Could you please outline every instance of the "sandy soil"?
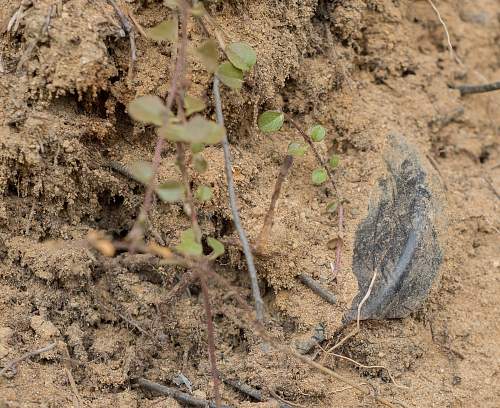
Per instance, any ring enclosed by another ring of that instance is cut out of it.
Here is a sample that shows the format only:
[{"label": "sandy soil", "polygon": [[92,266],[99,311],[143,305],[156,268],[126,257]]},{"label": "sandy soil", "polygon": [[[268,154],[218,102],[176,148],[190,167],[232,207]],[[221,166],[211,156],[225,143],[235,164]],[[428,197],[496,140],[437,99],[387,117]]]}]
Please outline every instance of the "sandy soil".
[{"label": "sandy soil", "polygon": [[[500,80],[500,2],[496,0],[436,2],[448,26],[460,63],[450,57],[443,29],[428,2],[376,0],[304,1],[244,0],[227,2],[207,1],[206,6],[228,41],[244,40],[256,49],[259,61],[239,94],[224,88],[223,99],[242,217],[250,237],[257,238],[287,144],[301,137],[290,127],[273,136],[262,135],[255,126],[257,114],[266,109],[283,109],[306,127],[319,122],[329,130],[320,147],[322,153],[337,152],[343,160],[335,176],[338,189],[345,201],[343,268],[333,277],[329,265],[335,258],[332,242],[338,237],[337,216],[322,213],[331,193],[310,184],[310,173],[316,166],[311,154],[295,165],[281,195],[270,245],[256,260],[269,317],[268,330],[282,342],[294,345],[311,337],[319,324],[324,325],[327,339],[311,352],[315,359],[356,383],[370,383],[379,394],[412,407],[496,407],[500,405],[500,326],[499,165],[500,93],[462,97],[448,85]],[[0,0],[0,365],[57,340],[57,348],[20,364],[13,378],[0,378],[0,407],[68,406],[177,407],[174,399],[157,397],[132,386],[139,376],[171,386],[180,372],[191,381],[194,396],[210,399],[212,392],[207,353],[202,297],[196,283],[176,301],[168,302],[165,296],[182,275],[182,269],[158,265],[148,257],[122,255],[109,259],[88,248],[85,238],[90,229],[100,229],[119,239],[129,232],[142,201],[144,188],[101,164],[111,159],[126,164],[151,157],[156,139],[152,129],[132,123],[125,106],[138,95],[153,93],[165,98],[171,76],[172,48],[137,37],[138,56],[135,79],[128,81],[129,41],[120,35],[119,22],[108,2],[97,0],[40,0],[28,7],[8,33],[8,22],[19,7],[18,0]],[[446,190],[443,199],[448,221],[442,232],[444,259],[439,279],[423,308],[405,319],[362,323],[360,332],[337,351],[365,365],[378,365],[386,368],[364,368],[323,352],[351,329],[341,330],[341,318],[358,289],[351,267],[355,228],[366,216],[369,198],[384,168],[382,155],[390,132],[404,134],[433,164]],[[376,407],[371,396],[363,395],[279,352],[263,350],[262,341],[248,324],[241,321],[238,307],[225,288],[210,284],[216,327],[219,370],[301,407]],[[221,146],[206,149],[211,168],[192,182],[213,185],[214,199],[200,208],[200,221],[206,234],[227,239],[236,237],[227,200]],[[180,231],[190,225],[179,204],[157,204],[151,214],[151,223],[167,245],[177,243]],[[216,267],[246,298],[251,299],[244,258],[238,248],[232,247]],[[119,2],[146,28],[167,18],[171,11],[159,2]],[[208,101],[207,115],[214,115],[209,76],[190,56],[189,79],[192,93]],[[315,277],[339,297],[335,307],[325,302],[295,279],[300,272]],[[267,407],[273,404],[252,402],[227,385],[222,390],[225,403],[239,407]],[[166,148],[160,174],[163,179],[176,173],[173,148]],[[202,42],[204,33],[193,23],[189,30],[191,44]]]}]

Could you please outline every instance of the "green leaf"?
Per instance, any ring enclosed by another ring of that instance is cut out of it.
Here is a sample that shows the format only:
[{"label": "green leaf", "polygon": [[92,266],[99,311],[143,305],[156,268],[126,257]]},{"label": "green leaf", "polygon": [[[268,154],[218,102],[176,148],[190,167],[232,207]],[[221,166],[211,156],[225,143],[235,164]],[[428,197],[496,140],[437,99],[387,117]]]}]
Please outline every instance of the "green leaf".
[{"label": "green leaf", "polygon": [[158,96],[150,95],[146,95],[133,100],[128,106],[128,110],[129,114],[134,120],[149,124],[153,124],[157,126],[163,126],[164,119],[168,112],[162,101]]},{"label": "green leaf", "polygon": [[295,157],[299,157],[304,155],[306,153],[307,149],[307,145],[297,142],[291,142],[288,147],[288,149],[287,154]]},{"label": "green leaf", "polygon": [[199,173],[204,173],[208,168],[208,164],[207,162],[202,155],[198,153],[199,154],[194,154],[193,159],[193,166],[195,170]]},{"label": "green leaf", "polygon": [[331,156],[329,160],[329,165],[334,169],[339,166],[340,161],[340,157],[337,155],[335,154]]},{"label": "green leaf", "polygon": [[156,192],[159,198],[164,202],[175,202],[184,200],[184,195],[185,191],[184,187],[181,183],[172,181],[160,184],[156,189]]},{"label": "green leaf", "polygon": [[153,175],[153,171],[152,166],[150,162],[141,161],[137,161],[128,166],[126,170],[130,173],[134,180],[146,185],[151,181]]},{"label": "green leaf", "polygon": [[191,14],[196,17],[200,17],[204,15],[206,12],[205,8],[202,2],[197,2],[196,5],[195,3],[191,9]]},{"label": "green leaf", "polygon": [[201,153],[204,149],[205,145],[202,143],[192,143],[191,146],[191,152],[194,154]]},{"label": "green leaf", "polygon": [[157,130],[160,137],[161,136],[172,142],[182,142],[194,144],[200,143],[211,144],[216,144],[223,140],[225,128],[212,121],[210,121],[199,115],[190,118],[186,125],[180,124],[169,124]]},{"label": "green leaf", "polygon": [[231,63],[237,68],[243,71],[249,71],[253,66],[256,62],[256,54],[254,50],[247,44],[239,42],[234,43],[226,47],[226,53]]},{"label": "green leaf", "polygon": [[221,82],[232,89],[238,90],[242,88],[243,82],[243,72],[239,69],[229,62],[223,62],[218,68],[216,72],[217,77],[221,80]]},{"label": "green leaf", "polygon": [[309,130],[309,134],[311,138],[314,142],[320,142],[325,138],[326,132],[325,128],[323,126],[319,125],[315,125]]},{"label": "green leaf", "polygon": [[207,241],[208,245],[212,248],[212,252],[209,256],[210,259],[215,259],[223,254],[224,254],[225,250],[224,246],[221,242],[216,239],[211,237],[207,237]]},{"label": "green leaf", "polygon": [[204,65],[208,72],[213,73],[218,70],[218,47],[216,41],[212,39],[209,39],[202,43],[199,47],[195,49],[195,54],[203,65]]},{"label": "green leaf", "polygon": [[177,42],[178,34],[178,22],[176,17],[166,20],[162,22],[156,26],[147,30],[146,33],[148,37],[153,40],[158,42],[167,41],[173,43]]},{"label": "green leaf", "polygon": [[328,178],[326,170],[323,168],[317,168],[319,169],[315,169],[312,173],[312,180],[313,184],[318,185],[320,185],[324,183],[327,179]]},{"label": "green leaf", "polygon": [[258,126],[261,131],[265,133],[272,133],[280,130],[284,122],[284,113],[277,111],[266,111],[261,114],[258,118]]},{"label": "green leaf", "polygon": [[212,197],[213,193],[211,188],[207,186],[202,185],[197,188],[197,189],[195,194],[197,199],[200,201],[209,201]]},{"label": "green leaf", "polygon": [[180,244],[175,247],[177,251],[187,256],[201,256],[203,252],[202,245],[196,242],[194,232],[191,228],[181,233],[181,240]]},{"label": "green leaf", "polygon": [[326,207],[326,212],[331,213],[335,213],[337,211],[338,205],[338,201],[336,201],[329,203]]},{"label": "green leaf", "polygon": [[186,95],[184,99],[184,103],[185,113],[188,117],[189,116],[194,113],[203,111],[206,107],[205,103],[202,99],[188,95]]}]

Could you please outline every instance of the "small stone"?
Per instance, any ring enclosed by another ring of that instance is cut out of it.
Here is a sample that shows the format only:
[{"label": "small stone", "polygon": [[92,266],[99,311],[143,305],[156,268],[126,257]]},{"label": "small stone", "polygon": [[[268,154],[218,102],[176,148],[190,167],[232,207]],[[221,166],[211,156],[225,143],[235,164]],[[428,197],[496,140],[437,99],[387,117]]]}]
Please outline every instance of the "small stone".
[{"label": "small stone", "polygon": [[400,135],[390,135],[389,140],[389,147],[384,156],[387,168],[386,175],[377,182],[378,194],[373,195],[377,200],[370,202],[367,218],[361,222],[356,231],[353,261],[353,271],[358,281],[359,290],[344,318],[344,323],[356,319],[358,306],[366,294],[375,272],[378,273],[370,294],[361,309],[361,319],[403,318],[420,307],[427,297],[442,262],[442,252],[439,244],[438,237],[442,214],[442,189],[425,157],[413,147]]},{"label": "small stone", "polygon": [[60,333],[56,326],[51,322],[47,320],[43,319],[43,317],[39,316],[33,316],[30,321],[30,326],[35,332],[39,336],[44,339],[49,339],[60,335]]}]

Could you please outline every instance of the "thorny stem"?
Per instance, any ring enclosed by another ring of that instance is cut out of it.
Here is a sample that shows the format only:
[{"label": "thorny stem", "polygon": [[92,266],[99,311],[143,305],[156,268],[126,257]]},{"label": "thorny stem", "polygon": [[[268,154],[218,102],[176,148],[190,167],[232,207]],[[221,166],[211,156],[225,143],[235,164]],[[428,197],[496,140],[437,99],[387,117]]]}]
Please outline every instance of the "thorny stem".
[{"label": "thorny stem", "polygon": [[212,311],[210,303],[209,292],[206,277],[204,272],[200,271],[198,274],[203,296],[204,307],[206,316],[207,333],[208,341],[208,351],[211,368],[211,373],[213,384],[214,395],[215,403],[217,408],[221,407],[221,399],[219,391],[220,379],[216,364],[215,335],[213,322]]},{"label": "thorny stem", "polygon": [[[144,200],[140,213],[128,237],[130,241],[134,242],[138,240],[144,232],[144,226],[146,223],[148,214],[152,206],[155,188],[157,183],[156,178],[161,162],[161,155],[163,151],[165,142],[162,137],[158,137],[154,153],[152,164],[152,178],[146,189]],[[179,51],[177,57],[173,76],[166,102],[166,109],[168,113],[171,109],[176,95],[179,89],[182,85],[182,80],[185,70],[185,62],[188,38],[187,35],[188,11],[187,7],[181,7],[181,19],[180,17],[181,30],[180,41],[178,47]]]},{"label": "thorny stem", "polygon": [[[230,205],[233,217],[233,221],[237,230],[243,249],[247,264],[251,282],[252,292],[255,304],[256,316],[258,322],[263,323],[264,319],[264,304],[260,292],[256,270],[250,245],[244,229],[242,226],[237,205],[237,201],[232,172],[232,165],[230,148],[226,133],[224,133],[223,144],[226,175]],[[221,126],[224,126],[224,120],[222,110],[222,106],[219,87],[220,82],[218,78],[214,76],[213,87],[213,92],[214,96],[217,121]]]},{"label": "thorny stem", "polygon": [[274,187],[270,205],[265,217],[262,229],[257,239],[256,247],[259,252],[261,251],[268,241],[273,223],[274,216],[276,204],[280,194],[282,186],[290,170],[294,160],[294,157],[291,155],[287,155],[284,160],[280,169],[280,171]]}]

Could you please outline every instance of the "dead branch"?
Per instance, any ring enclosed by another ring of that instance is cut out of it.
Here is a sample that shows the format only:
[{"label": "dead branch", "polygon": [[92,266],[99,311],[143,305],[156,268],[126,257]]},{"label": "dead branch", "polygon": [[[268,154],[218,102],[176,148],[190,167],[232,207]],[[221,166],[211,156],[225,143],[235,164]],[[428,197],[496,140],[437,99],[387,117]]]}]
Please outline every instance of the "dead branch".
[{"label": "dead branch", "polygon": [[[12,360],[6,364],[4,368],[0,372],[0,376],[13,377],[17,372],[17,365],[22,362],[40,354],[47,352],[55,348],[58,343],[54,342],[44,347],[27,353],[16,359]],[[6,374],[9,372],[11,373],[10,375]]]},{"label": "dead branch", "polygon": [[326,301],[331,304],[336,304],[337,300],[335,295],[326,289],[321,286],[316,280],[304,274],[297,275],[297,277],[303,284],[309,288],[315,293]]},{"label": "dead branch", "polygon": [[[229,199],[234,223],[243,247],[243,250],[246,260],[250,277],[253,297],[254,298],[257,321],[264,322],[264,303],[261,296],[258,281],[257,274],[251,249],[246,233],[241,223],[237,204],[237,200],[232,172],[232,162],[229,144],[226,133],[224,135],[223,142],[226,176],[228,187]],[[221,126],[224,126],[224,120],[222,110],[222,105],[219,86],[220,83],[218,77],[214,75],[213,88],[213,92],[214,96],[217,121]]]},{"label": "dead branch", "polygon": [[[148,380],[144,378],[139,378],[136,383],[141,387],[148,390],[155,392],[159,394],[171,397],[181,403],[196,407],[200,407],[205,408],[205,407],[216,408],[216,404],[211,401],[203,400],[193,397],[174,388],[165,386]],[[228,405],[224,405],[220,408],[230,408]]]},{"label": "dead branch", "polygon": [[458,85],[454,86],[454,88],[459,90],[462,97],[463,96],[469,94],[483,93],[490,92],[498,90],[500,90],[500,81],[496,82],[484,84],[474,85]]}]

